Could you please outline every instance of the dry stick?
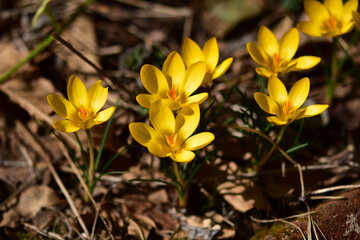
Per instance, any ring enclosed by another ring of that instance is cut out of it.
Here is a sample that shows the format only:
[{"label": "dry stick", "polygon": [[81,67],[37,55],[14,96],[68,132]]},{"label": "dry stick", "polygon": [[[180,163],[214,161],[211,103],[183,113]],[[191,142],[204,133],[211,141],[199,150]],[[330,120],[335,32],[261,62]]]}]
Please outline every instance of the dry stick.
[{"label": "dry stick", "polygon": [[74,53],[84,61],[87,63],[97,71],[99,75],[100,75],[105,78],[107,83],[110,87],[114,88],[114,86],[110,80],[110,78],[106,75],[105,71],[92,62],[87,58],[80,52],[77,50],[68,42],[59,35],[55,33],[53,33],[51,34],[53,38],[65,46],[71,51]]},{"label": "dry stick", "polygon": [[324,193],[326,192],[339,190],[346,189],[360,188],[360,184],[356,184],[354,185],[343,185],[331,187],[315,190],[310,193],[313,194],[317,194]]},{"label": "dry stick", "polygon": [[[79,181],[86,193],[89,197],[97,212],[100,211],[100,210],[97,204],[91,194],[79,171],[75,164],[69,155],[67,151],[63,145],[59,142],[58,141],[59,146],[72,169]],[[113,240],[115,239],[111,232],[111,231],[107,223],[100,213],[100,217],[104,224],[106,229],[107,230],[110,237]],[[95,220],[96,222],[96,217]]]},{"label": "dry stick", "polygon": [[260,136],[266,139],[267,140],[276,147],[276,148],[283,156],[297,167],[299,172],[300,181],[301,189],[301,193],[300,200],[305,200],[305,188],[304,184],[303,175],[301,164],[300,164],[292,158],[283,150],[276,144],[267,136],[260,131],[250,128],[246,127],[234,126],[232,127],[235,128],[258,134]]},{"label": "dry stick", "polygon": [[27,138],[30,142],[30,145],[35,149],[33,150],[37,151],[40,156],[45,162],[47,165],[57,184],[63,193],[71,209],[75,215],[77,219],[87,238],[90,236],[85,224],[76,208],[74,203],[66,188],[61,180],[54,167],[49,157],[45,152],[43,149],[33,136],[33,135],[29,134],[25,127],[24,127],[22,123],[17,120],[16,125],[19,129]]}]

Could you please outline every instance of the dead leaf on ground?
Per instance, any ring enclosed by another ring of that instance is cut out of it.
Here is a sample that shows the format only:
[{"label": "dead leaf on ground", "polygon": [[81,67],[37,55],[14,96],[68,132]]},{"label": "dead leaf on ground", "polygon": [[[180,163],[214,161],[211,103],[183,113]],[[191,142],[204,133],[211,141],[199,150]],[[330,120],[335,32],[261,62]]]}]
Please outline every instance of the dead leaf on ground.
[{"label": "dead leaf on ground", "polygon": [[133,219],[128,219],[129,224],[127,229],[129,234],[139,240],[145,240],[148,238],[150,231],[152,228],[156,228],[156,226],[155,222],[148,217],[143,215],[138,214],[133,216]]},{"label": "dead leaf on ground", "polygon": [[53,189],[49,187],[44,185],[39,186],[33,186],[24,191],[20,196],[19,202],[17,206],[17,211],[21,216],[26,217],[34,217],[43,207],[47,207],[64,202],[58,198],[57,195]]},{"label": "dead leaf on ground", "polygon": [[262,209],[266,209],[266,200],[261,192],[251,180],[247,179],[244,179],[239,182],[225,182],[219,185],[217,189],[221,195],[223,195],[224,199],[237,210],[243,213],[251,209],[256,207]]}]

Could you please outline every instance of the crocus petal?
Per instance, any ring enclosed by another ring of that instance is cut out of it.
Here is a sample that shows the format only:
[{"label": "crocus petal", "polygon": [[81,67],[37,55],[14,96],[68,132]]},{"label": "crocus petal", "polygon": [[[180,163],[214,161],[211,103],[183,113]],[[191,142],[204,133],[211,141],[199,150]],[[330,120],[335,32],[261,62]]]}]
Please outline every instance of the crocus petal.
[{"label": "crocus petal", "polygon": [[130,123],[129,126],[130,133],[135,140],[140,144],[147,147],[149,142],[152,141],[154,141],[156,138],[157,133],[155,129],[151,127],[144,123],[136,122],[132,123]]},{"label": "crocus petal", "polygon": [[204,61],[204,56],[203,58],[201,47],[200,49],[199,45],[189,38],[185,38],[184,41],[182,48],[182,54],[184,62],[186,66],[186,67],[190,67],[193,63],[195,63],[199,61]]},{"label": "crocus petal", "polygon": [[230,67],[233,61],[233,58],[231,57],[225,60],[214,69],[216,70],[214,70],[212,78],[215,79],[223,75]]},{"label": "crocus petal", "polygon": [[172,87],[177,86],[183,78],[185,73],[185,66],[183,61],[180,55],[175,51],[174,51],[169,54],[164,63],[162,69],[162,71],[165,76],[169,76],[171,78],[169,82],[172,82]]},{"label": "crocus petal", "polygon": [[305,77],[296,82],[291,89],[289,93],[289,101],[291,108],[298,109],[305,101],[308,95],[310,87],[310,83],[309,78]]},{"label": "crocus petal", "polygon": [[304,117],[309,117],[317,115],[321,113],[327,109],[329,105],[325,104],[315,104],[317,105],[313,105],[302,108],[300,108],[305,110],[303,116]]},{"label": "crocus petal", "polygon": [[200,119],[200,112],[199,105],[197,104],[192,104],[182,108],[179,112],[176,117],[175,124],[175,131],[177,134],[177,147],[180,148],[180,147],[185,141],[189,136],[191,136],[198,126]]},{"label": "crocus petal", "polygon": [[297,61],[297,62],[295,70],[297,71],[299,70],[303,70],[311,68],[318,64],[321,60],[321,58],[313,56],[302,56],[300,57],[295,59],[293,59]]},{"label": "crocus petal", "polygon": [[324,0],[324,6],[330,11],[331,15],[335,17],[336,19],[340,19],[342,18],[343,8],[343,4],[342,0]]},{"label": "crocus petal", "polygon": [[306,34],[312,36],[318,37],[322,36],[321,34],[321,30],[319,25],[311,21],[306,21],[308,22],[301,22],[296,25],[296,27]]},{"label": "crocus petal", "polygon": [[[322,4],[318,1],[310,0],[305,0],[304,4],[304,8],[306,13],[312,21],[319,22],[323,22],[327,20],[330,17],[328,9]],[[314,24],[313,22],[311,23]]]},{"label": "crocus petal", "polygon": [[182,149],[182,150],[175,153],[176,154],[171,154],[170,157],[171,159],[177,162],[183,162],[183,163],[192,161],[194,159],[195,155],[196,154],[191,151],[190,151]]},{"label": "crocus petal", "polygon": [[354,25],[354,22],[349,22],[346,24],[341,28],[339,33],[335,35],[339,35],[344,34],[349,32],[353,29]]},{"label": "crocus petal", "polygon": [[200,104],[206,100],[208,96],[208,93],[200,93],[189,97],[187,103],[188,104],[197,103],[195,104]]},{"label": "crocus petal", "polygon": [[170,154],[172,153],[165,148],[163,147],[165,146],[157,142],[152,141],[150,142],[149,142],[147,147],[148,147],[149,152],[156,156],[160,158],[162,158],[170,156]]},{"label": "crocus petal", "polygon": [[215,138],[214,134],[213,134],[209,132],[203,132],[198,134],[197,134],[187,139],[183,147],[184,149],[194,151],[202,148],[206,146],[212,142]]},{"label": "crocus petal", "polygon": [[53,123],[53,127],[58,130],[62,132],[75,132],[79,130],[80,128],[80,126],[79,126],[73,122],[69,120],[59,120],[61,121],[56,121]]},{"label": "crocus petal", "polygon": [[106,109],[101,111],[96,115],[94,119],[95,123],[95,124],[99,124],[104,122],[110,119],[110,118],[113,114],[115,110],[115,107],[113,106],[111,107],[110,107]]},{"label": "crocus petal", "polygon": [[51,94],[47,96],[47,99],[50,106],[58,115],[64,118],[69,119],[75,122],[79,121],[78,113],[77,109],[75,109],[74,105],[71,103],[66,99],[65,98],[55,94]]},{"label": "crocus petal", "polygon": [[246,45],[246,47],[251,57],[254,61],[260,65],[266,65],[267,60],[268,58],[264,52],[260,49],[258,47],[255,43],[249,42]]},{"label": "crocus petal", "polygon": [[104,105],[107,99],[108,93],[108,88],[103,88],[101,85],[102,80],[98,80],[100,81],[95,82],[90,88],[88,92],[87,99],[88,102],[87,109],[91,109],[95,115]]},{"label": "crocus petal", "polygon": [[174,115],[171,109],[165,104],[161,101],[158,101],[150,105],[149,112],[149,117],[150,121],[154,128],[164,136],[171,136],[174,134],[175,130],[175,120]]},{"label": "crocus petal", "polygon": [[259,48],[265,52],[268,56],[273,56],[276,52],[276,55],[279,51],[279,45],[277,40],[274,34],[265,26],[261,26],[258,33],[257,39]]},{"label": "crocus petal", "polygon": [[279,116],[280,114],[280,110],[278,105],[275,101],[265,94],[260,92],[256,92],[254,95],[255,101],[257,102],[261,109],[268,113],[273,114]]},{"label": "crocus petal", "polygon": [[268,85],[269,97],[282,106],[283,106],[284,102],[287,101],[288,101],[288,94],[285,86],[279,78],[275,76],[272,76],[268,81]]},{"label": "crocus petal", "polygon": [[288,61],[289,61],[292,59],[296,52],[298,48],[299,42],[299,33],[297,29],[296,28],[292,28],[284,34],[280,40],[279,45],[279,49],[280,57]]},{"label": "crocus petal", "polygon": [[266,68],[262,67],[258,67],[256,68],[255,69],[255,70],[257,74],[266,78],[269,78],[274,75],[277,76],[277,73],[274,73],[270,71]]},{"label": "crocus petal", "polygon": [[203,57],[204,55],[204,60],[210,68],[210,72],[212,72],[214,71],[219,59],[219,50],[216,38],[215,37],[211,37],[204,45],[202,51]]},{"label": "crocus petal", "polygon": [[183,80],[180,84],[181,84],[179,88],[179,92],[180,96],[183,93],[187,96],[191,95],[200,85],[202,83],[206,70],[206,64],[203,62],[198,62],[193,64],[186,70],[184,79]]},{"label": "crocus petal", "polygon": [[153,96],[155,95],[145,94],[139,94],[136,98],[137,102],[142,106],[145,108],[149,108],[152,103],[160,99],[157,95]]},{"label": "crocus petal", "polygon": [[86,88],[84,84],[77,76],[73,75],[72,75],[69,80],[67,87],[68,98],[71,103],[78,109],[81,107],[86,107],[87,105],[87,92]]},{"label": "crocus petal", "polygon": [[352,13],[353,11],[357,11],[358,5],[358,0],[348,0],[344,5],[343,9],[342,18],[343,22],[348,22],[352,20],[353,19],[353,15]]},{"label": "crocus petal", "polygon": [[358,29],[360,29],[360,14],[359,12],[353,11],[352,14],[354,21]]},{"label": "crocus petal", "polygon": [[166,93],[169,89],[169,85],[168,82],[163,74],[159,69],[154,66],[147,64],[141,68],[140,73],[140,77],[145,88],[148,92],[154,95],[164,95],[164,97],[166,97]]},{"label": "crocus petal", "polygon": [[288,124],[288,121],[281,120],[281,119],[276,116],[270,116],[266,118],[268,119],[267,120],[271,123],[275,125],[283,125]]}]

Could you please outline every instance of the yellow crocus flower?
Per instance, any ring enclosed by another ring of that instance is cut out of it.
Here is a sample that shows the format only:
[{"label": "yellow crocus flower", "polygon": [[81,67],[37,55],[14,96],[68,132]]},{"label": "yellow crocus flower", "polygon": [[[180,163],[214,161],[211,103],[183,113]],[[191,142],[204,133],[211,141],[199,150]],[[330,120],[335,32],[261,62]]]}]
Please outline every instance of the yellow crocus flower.
[{"label": "yellow crocus flower", "polygon": [[360,29],[360,13],[355,11],[352,12],[353,19],[357,28]]},{"label": "yellow crocus flower", "polygon": [[303,32],[309,35],[319,37],[333,37],[347,33],[351,31],[354,25],[354,23],[352,15],[352,11],[356,11],[358,6],[358,0],[349,0],[344,5],[342,0],[324,0],[323,4],[320,2],[313,0],[304,0],[304,7],[305,11],[309,17],[310,21],[301,22],[297,24],[297,28],[298,28]]},{"label": "yellow crocus flower", "polygon": [[192,104],[182,108],[175,117],[171,109],[167,107],[167,105],[160,101],[158,101],[150,105],[149,112],[149,116],[152,127],[144,123],[137,122],[129,124],[129,130],[134,139],[142,145],[148,148],[149,152],[156,156],[161,158],[168,157],[177,162],[189,162],[195,157],[195,153],[191,152],[209,145],[214,139],[214,135],[209,132],[204,132],[191,136],[198,126],[200,119],[200,112],[198,104]]},{"label": "yellow crocus flower", "polygon": [[160,100],[167,104],[172,110],[177,110],[189,104],[195,103],[200,104],[207,98],[208,94],[206,93],[202,93],[190,96],[200,85],[205,74],[206,66],[204,62],[199,62],[191,66],[187,69],[185,69],[185,65],[180,55],[175,50],[169,54],[164,63],[161,71],[153,65],[147,64],[142,67],[140,71],[140,77],[145,88],[150,94],[139,94],[136,98],[139,104],[146,108],[149,108],[153,102]]},{"label": "yellow crocus flower", "polygon": [[210,85],[211,81],[221,76],[228,70],[231,65],[233,61],[232,57],[228,58],[218,65],[219,57],[219,50],[216,38],[214,37],[208,40],[204,45],[201,50],[200,46],[190,38],[185,38],[183,43],[182,50],[182,54],[186,67],[190,67],[193,64],[200,61],[204,61],[206,64],[206,73],[201,85],[206,86]]},{"label": "yellow crocus flower", "polygon": [[89,129],[95,125],[100,124],[108,120],[112,115],[116,107],[113,106],[99,112],[99,111],[104,105],[107,99],[108,93],[108,88],[103,88],[101,85],[101,79],[93,84],[88,92],[83,82],[76,76],[72,75],[69,80],[67,87],[68,100],[63,97],[56,94],[51,94],[46,97],[50,106],[58,115],[66,119],[66,120],[55,121],[52,126],[58,130],[64,132],[74,132],[80,129],[80,128],[85,130]]},{"label": "yellow crocus flower", "polygon": [[261,26],[257,36],[257,43],[248,42],[246,46],[248,51],[253,60],[257,63],[262,66],[255,69],[258,75],[268,78],[274,75],[276,76],[281,73],[287,73],[293,71],[298,71],[312,68],[320,62],[321,58],[313,56],[303,56],[293,59],[299,45],[299,33],[296,28],[292,28],[286,32],[278,42],[274,34],[265,26]]},{"label": "yellow crocus flower", "polygon": [[300,108],[305,101],[309,93],[310,85],[310,80],[306,77],[301,79],[295,83],[288,94],[287,90],[281,80],[278,77],[274,76],[269,79],[268,83],[268,87],[269,95],[259,92],[255,92],[254,97],[260,108],[266,112],[276,116],[270,116],[266,119],[271,123],[277,125],[288,125],[293,121],[298,119],[310,117],[317,115],[321,113],[328,108],[328,105],[318,104]]}]

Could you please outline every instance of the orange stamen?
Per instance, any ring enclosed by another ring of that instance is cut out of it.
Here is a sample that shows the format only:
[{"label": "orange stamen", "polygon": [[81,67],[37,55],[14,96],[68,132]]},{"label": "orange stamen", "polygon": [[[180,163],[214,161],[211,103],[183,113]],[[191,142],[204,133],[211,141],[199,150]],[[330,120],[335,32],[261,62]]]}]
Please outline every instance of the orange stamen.
[{"label": "orange stamen", "polygon": [[177,135],[178,134],[174,134],[176,135],[166,136],[165,135],[167,143],[171,148],[174,147],[175,143],[176,143]]},{"label": "orange stamen", "polygon": [[87,113],[86,109],[82,106],[80,106],[78,114],[79,114],[79,116],[82,120],[86,120]]},{"label": "orange stamen", "polygon": [[274,55],[274,61],[276,66],[280,65],[279,64],[280,58],[280,54],[276,53]]},{"label": "orange stamen", "polygon": [[168,98],[172,99],[174,101],[178,100],[177,99],[177,92],[176,87],[175,89],[174,87],[170,89],[169,92],[166,93]]},{"label": "orange stamen", "polygon": [[290,104],[287,100],[286,102],[285,100],[283,110],[286,115],[288,115],[289,114]]}]

